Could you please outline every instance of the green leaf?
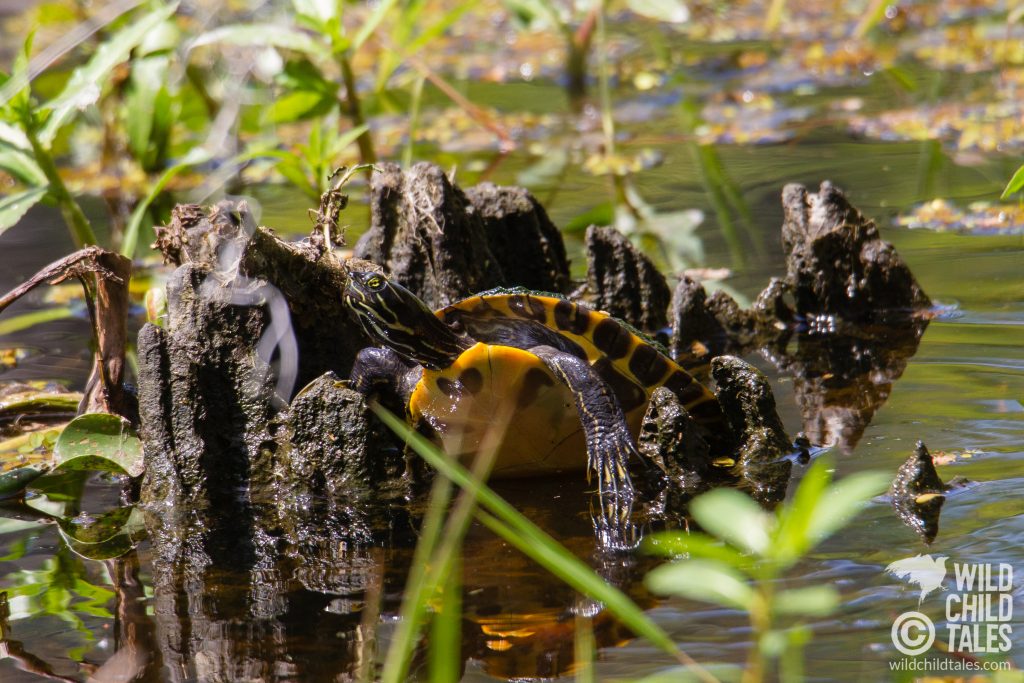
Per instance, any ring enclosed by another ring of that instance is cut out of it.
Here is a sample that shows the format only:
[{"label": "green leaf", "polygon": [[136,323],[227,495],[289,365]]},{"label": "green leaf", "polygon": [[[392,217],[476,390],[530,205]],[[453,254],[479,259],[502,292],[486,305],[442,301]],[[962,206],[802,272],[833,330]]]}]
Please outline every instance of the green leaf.
[{"label": "green leaf", "polygon": [[347,148],[356,142],[361,135],[369,129],[368,125],[364,124],[350,129],[341,135],[336,135],[328,147],[327,151],[331,161],[335,159]]},{"label": "green leaf", "polygon": [[1016,171],[1011,178],[1006,187],[999,198],[1004,200],[1010,197],[1011,195],[1024,189],[1024,165],[1021,165]]},{"label": "green leaf", "polygon": [[831,474],[829,470],[833,461],[827,457],[821,457],[808,469],[796,490],[791,502],[780,509],[779,523],[771,549],[770,555],[779,562],[783,568],[798,560],[811,545],[807,530],[820,500],[831,480]]},{"label": "green leaf", "polygon": [[16,53],[11,74],[4,77],[0,89],[0,113],[11,120],[20,122],[23,126],[31,122],[31,91],[29,83],[28,67],[35,34],[34,30],[27,35],[20,51]]},{"label": "green leaf", "polygon": [[275,24],[235,24],[220,27],[199,36],[191,43],[191,48],[214,44],[263,47],[269,46],[292,50],[317,56],[324,53],[325,47],[315,34],[292,27]]},{"label": "green leaf", "polygon": [[775,594],[773,605],[774,612],[779,615],[818,616],[826,616],[832,613],[840,605],[839,594],[832,585],[821,585],[781,591]]},{"label": "green leaf", "polygon": [[308,59],[303,59],[288,60],[281,72],[275,79],[277,83],[287,90],[303,90],[317,92],[335,97],[339,87],[338,83],[325,79],[321,70]]},{"label": "green leaf", "polygon": [[684,23],[689,20],[690,14],[686,4],[678,0],[627,0],[626,4],[631,11],[637,14],[648,18],[667,23]]},{"label": "green leaf", "polygon": [[772,519],[749,496],[732,489],[718,489],[697,497],[691,502],[690,511],[693,517],[704,530],[729,543],[741,551],[763,556],[769,548],[769,530]]},{"label": "green leaf", "polygon": [[57,522],[62,537],[73,552],[87,559],[98,560],[109,559],[121,556],[130,551],[145,535],[144,516],[135,506],[114,508],[84,524],[80,523],[79,518],[62,518]]},{"label": "green leaf", "polygon": [[704,602],[708,602],[749,612],[754,599],[754,592],[744,576],[731,567],[723,563],[709,560],[685,560],[655,568],[646,575],[644,583],[653,592],[665,595],[673,595]]},{"label": "green leaf", "polygon": [[889,475],[879,472],[868,471],[850,475],[827,489],[820,498],[808,523],[806,533],[810,548],[816,545],[847,524],[867,503],[871,498],[883,492],[889,485]]},{"label": "green leaf", "polygon": [[654,534],[645,538],[642,547],[643,551],[649,554],[671,557],[676,557],[686,554],[695,557],[716,560],[742,570],[750,565],[750,559],[718,540],[704,534],[693,532],[669,531]]},{"label": "green leaf", "polygon": [[69,536],[83,543],[99,543],[109,539],[119,533],[128,521],[129,517],[134,510],[133,506],[115,508],[95,517],[84,516],[73,518],[61,518],[58,524],[65,532]]},{"label": "green leaf", "polygon": [[7,173],[26,186],[32,187],[47,186],[49,182],[42,170],[31,155],[5,143],[0,141],[0,169]]},{"label": "green leaf", "polygon": [[57,441],[54,450],[59,470],[100,470],[136,477],[143,473],[144,467],[141,443],[128,422],[119,416],[103,413],[91,413],[80,416],[67,425]]},{"label": "green leaf", "polygon": [[168,20],[156,27],[153,31],[149,32],[139,45],[137,52],[138,57],[144,57],[172,52],[181,43],[181,33],[176,24],[173,20]]},{"label": "green leaf", "polygon": [[47,473],[48,468],[41,466],[28,466],[14,469],[0,474],[0,500],[19,496],[23,492],[27,485]]},{"label": "green leaf", "polygon": [[38,137],[45,145],[49,145],[62,127],[71,120],[76,111],[95,102],[99,97],[101,87],[115,67],[129,58],[133,49],[145,39],[147,35],[174,14],[177,8],[177,2],[173,2],[148,13],[111,36],[99,46],[92,58],[83,66],[75,70],[61,94],[40,109],[52,112]]},{"label": "green leaf", "polygon": [[267,120],[271,123],[288,123],[311,118],[325,113],[338,103],[334,96],[315,91],[301,90],[289,93],[275,100],[271,106],[266,112]]},{"label": "green leaf", "polygon": [[307,195],[310,199],[319,200],[319,194],[315,185],[311,183],[299,159],[293,156],[292,157],[280,160],[275,167],[275,170],[294,186]]},{"label": "green leaf", "polygon": [[297,14],[314,19],[318,25],[324,26],[333,19],[340,20],[342,6],[340,1],[335,0],[292,0],[292,6]]},{"label": "green leaf", "polygon": [[48,191],[48,186],[33,187],[28,190],[5,197],[0,198],[0,236],[4,233],[7,229],[16,224],[31,208],[45,197]]}]

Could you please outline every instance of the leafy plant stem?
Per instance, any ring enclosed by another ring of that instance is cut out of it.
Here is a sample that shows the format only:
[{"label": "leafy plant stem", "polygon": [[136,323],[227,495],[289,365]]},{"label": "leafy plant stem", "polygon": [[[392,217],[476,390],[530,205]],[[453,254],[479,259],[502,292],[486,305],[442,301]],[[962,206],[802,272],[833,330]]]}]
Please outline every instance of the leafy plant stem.
[{"label": "leafy plant stem", "polygon": [[755,598],[752,602],[749,616],[753,632],[754,646],[748,651],[748,660],[742,678],[742,683],[761,683],[765,678],[765,656],[763,644],[765,638],[772,630],[772,620],[771,607],[773,603],[774,592],[773,587],[774,579],[766,576],[758,580],[756,584]]},{"label": "leafy plant stem", "polygon": [[78,248],[97,244],[97,239],[89,221],[80,207],[71,195],[60,176],[57,168],[50,153],[40,142],[33,125],[24,125],[24,131],[33,151],[34,158],[49,182],[49,192],[58,205],[75,243]]},{"label": "leafy plant stem", "polygon": [[[354,127],[360,127],[365,126],[365,120],[356,86],[354,73],[347,53],[343,52],[337,55],[337,62],[340,68],[346,92],[345,97],[348,113]],[[361,163],[366,164],[375,164],[377,159],[370,131],[368,127],[357,137],[357,144],[360,150]],[[372,175],[372,169],[368,169],[367,173]]]},{"label": "leafy plant stem", "polygon": [[407,144],[403,152],[403,166],[407,168],[411,167],[414,158],[415,148],[415,141],[417,130],[419,124],[420,108],[423,90],[426,79],[422,74],[413,84],[409,109],[409,122],[408,139]]},{"label": "leafy plant stem", "polygon": [[613,115],[610,87],[610,77],[608,65],[604,9],[604,4],[603,0],[599,4],[597,10],[597,32],[596,36],[599,58],[599,88],[602,118],[602,127],[604,136],[605,154],[612,155],[615,151],[615,127]]}]

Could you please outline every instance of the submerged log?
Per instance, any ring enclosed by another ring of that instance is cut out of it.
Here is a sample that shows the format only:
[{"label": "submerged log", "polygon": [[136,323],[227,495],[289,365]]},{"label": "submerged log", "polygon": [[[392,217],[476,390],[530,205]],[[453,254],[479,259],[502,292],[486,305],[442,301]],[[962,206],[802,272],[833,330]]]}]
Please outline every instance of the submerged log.
[{"label": "submerged log", "polygon": [[[370,542],[388,536],[398,547],[409,544],[411,523],[402,506],[402,454],[392,442],[390,455],[361,398],[339,385],[336,375],[324,375],[285,406],[292,383],[280,383],[289,343],[308,350],[314,361],[305,370],[332,363],[346,371],[345,344],[359,345],[359,327],[347,319],[342,329],[321,328],[320,334],[333,343],[339,358],[325,358],[327,347],[303,336],[330,319],[340,293],[331,283],[340,270],[320,251],[309,244],[285,245],[264,229],[245,231],[245,213],[222,205],[212,213],[179,209],[176,229],[163,232],[165,255],[184,262],[169,279],[164,327],[148,323],[139,334],[141,429],[147,467],[141,501],[154,549],[153,576],[157,644],[170,681],[268,679],[290,670],[311,678],[357,677],[360,665],[356,634],[362,620],[357,604],[375,584],[381,594],[380,563],[370,557]],[[339,655],[328,660],[309,656],[306,644],[328,638]]]},{"label": "submerged log", "polygon": [[672,311],[673,326],[672,353],[680,357],[695,346],[706,346],[712,356],[724,353],[745,353],[758,348],[782,371],[793,376],[796,396],[804,419],[803,430],[813,443],[852,450],[915,352],[928,322],[926,310],[932,304],[893,247],[881,239],[876,225],[848,203],[841,191],[826,181],[815,195],[798,185],[788,185],[782,194],[785,217],[781,237],[788,262],[785,278],[773,278],[750,309],[743,309],[723,291],[709,297],[699,283],[684,278],[677,288]]},{"label": "submerged log", "polygon": [[948,492],[964,484],[963,479],[955,478],[948,483],[943,482],[936,469],[933,458],[922,441],[918,441],[914,452],[900,467],[890,489],[891,500],[898,518],[917,533],[925,543],[929,544],[936,538],[939,528],[939,517]]},{"label": "submerged log", "polygon": [[664,472],[674,487],[687,492],[697,492],[707,487],[712,466],[709,443],[700,435],[698,424],[687,411],[676,394],[661,386],[653,394],[642,424],[637,443],[640,453]]},{"label": "submerged log", "polygon": [[164,328],[149,323],[141,329],[138,342],[141,428],[140,433],[145,447],[146,475],[143,490],[143,501],[235,507],[239,490],[248,490],[255,482],[249,478],[273,478],[274,463],[262,457],[261,445],[271,438],[267,428],[274,411],[276,382],[267,358],[260,358],[257,345],[270,325],[268,310],[263,306],[237,305],[220,295],[220,286],[207,270],[189,263],[176,270],[167,283],[167,317]]},{"label": "submerged log", "polygon": [[792,465],[784,456],[795,450],[778,414],[773,393],[766,377],[758,370],[741,359],[731,356],[719,356],[712,361],[712,374],[717,386],[717,394],[724,413],[733,433],[738,438],[736,472],[753,497],[763,504],[772,506],[784,498]]},{"label": "submerged log", "polygon": [[783,247],[787,255],[787,282],[792,289],[797,314],[804,316],[836,316],[845,320],[868,323],[904,318],[931,306],[931,301],[920,287],[909,268],[891,245],[881,239],[876,224],[851,206],[841,191],[826,180],[817,194],[811,194],[802,185],[790,184],[784,189],[782,200],[785,216],[782,232]]}]

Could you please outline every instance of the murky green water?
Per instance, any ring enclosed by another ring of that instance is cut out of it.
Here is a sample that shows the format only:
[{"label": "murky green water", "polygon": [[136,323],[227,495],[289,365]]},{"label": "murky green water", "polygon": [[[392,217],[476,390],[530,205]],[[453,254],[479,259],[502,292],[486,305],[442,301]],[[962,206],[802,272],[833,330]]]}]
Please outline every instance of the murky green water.
[{"label": "murky green water", "polygon": [[[811,680],[872,681],[893,678],[888,663],[900,658],[889,637],[895,616],[918,607],[918,591],[883,572],[888,563],[924,552],[960,563],[1008,563],[1015,571],[1012,662],[1024,667],[1024,327],[1024,235],[984,236],[891,228],[893,215],[938,195],[964,202],[995,198],[1019,161],[1015,156],[953,156],[930,143],[857,141],[820,111],[809,130],[780,145],[715,147],[750,210],[752,224],[723,231],[671,114],[654,106],[623,128],[644,134],[625,149],[653,146],[665,155],[664,164],[636,175],[636,186],[649,204],[665,212],[699,207],[707,216],[699,231],[706,266],[732,268],[726,286],[751,300],[772,275],[782,275],[779,192],[787,181],[815,186],[827,178],[846,190],[852,203],[877,221],[943,312],[928,328],[902,373],[877,382],[888,385],[861,434],[834,450],[839,475],[873,468],[893,473],[922,438],[932,451],[961,454],[939,470],[942,478],[965,477],[970,483],[950,496],[943,507],[938,538],[929,546],[897,519],[887,499],[876,499],[856,523],[823,545],[793,571],[788,585],[835,584],[844,598],[839,613],[816,623],[805,666]],[[213,663],[177,661],[176,646],[190,640],[210,642],[209,658],[235,661],[236,680],[336,680],[354,668],[364,641],[376,638],[378,652],[387,650],[411,552],[408,547],[354,551],[352,562],[318,577],[286,563],[242,576],[223,566],[205,577],[206,607],[163,600],[152,594],[152,547],[145,541],[132,554],[113,560],[89,561],[70,552],[53,524],[0,508],[0,590],[9,591],[10,613],[3,635],[0,681],[15,683],[46,680],[43,671],[81,681],[102,665],[96,681],[142,660],[151,679],[185,680],[219,668]],[[572,676],[573,621],[566,618],[578,597],[481,528],[473,528],[465,548],[465,680]],[[651,599],[637,583],[652,562],[635,557],[605,571],[616,578],[684,648],[702,662],[743,662],[750,634],[743,615],[696,602]],[[0,370],[2,381],[46,379],[81,387],[89,368],[88,325],[84,316],[9,335],[2,343],[32,352],[16,368]],[[571,480],[505,485],[498,489],[563,542],[586,558],[591,552],[591,531],[580,485]],[[5,291],[71,248],[56,212],[39,208],[0,240],[0,290]],[[599,615],[594,624],[600,650],[596,671],[601,679],[637,678],[672,665],[664,656]],[[608,199],[604,182],[569,165],[564,175],[530,185],[559,226]],[[69,516],[102,509],[116,505],[120,487],[98,478],[64,477],[27,501],[31,507],[53,515]],[[519,183],[543,155],[514,154],[504,159],[478,152],[460,158],[459,182]],[[303,198],[278,187],[250,188],[266,225],[299,232],[307,228]],[[782,418],[792,434],[804,428],[795,380],[756,353],[749,359],[767,371],[773,382]],[[516,106],[544,110],[557,88],[521,84],[513,97]],[[870,107],[883,105],[888,89],[862,86],[827,90],[827,99],[863,96]],[[920,605],[944,634],[943,597],[933,594]],[[353,240],[367,220],[365,207],[356,200],[347,215]],[[358,606],[380,600],[381,621],[364,623]],[[581,265],[581,234],[566,235],[578,269]],[[17,305],[7,316],[47,305],[37,298]]]}]

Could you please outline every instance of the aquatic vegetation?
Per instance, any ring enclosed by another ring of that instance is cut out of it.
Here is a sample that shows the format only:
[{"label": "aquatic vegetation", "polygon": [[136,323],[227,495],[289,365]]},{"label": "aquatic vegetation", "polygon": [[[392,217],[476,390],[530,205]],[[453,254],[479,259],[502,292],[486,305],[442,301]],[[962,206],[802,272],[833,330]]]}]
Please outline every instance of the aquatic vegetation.
[{"label": "aquatic vegetation", "polygon": [[983,235],[1006,234],[1018,234],[1024,231],[1024,208],[1019,204],[1000,204],[989,201],[974,202],[965,207],[961,207],[950,201],[942,199],[936,199],[915,207],[909,212],[896,217],[895,223],[902,227],[940,231],[960,231]]},{"label": "aquatic vegetation", "polygon": [[769,514],[746,495],[726,488],[703,494],[690,503],[690,514],[705,533],[669,532],[652,537],[644,543],[647,551],[669,557],[687,557],[653,570],[646,578],[647,587],[658,593],[707,602],[748,613],[752,630],[750,653],[741,679],[747,683],[774,679],[768,664],[777,661],[780,680],[802,680],[803,649],[812,637],[810,631],[800,624],[800,619],[830,615],[840,604],[839,592],[831,585],[780,588],[785,572],[808,555],[818,545],[850,523],[868,500],[886,488],[888,476],[877,472],[859,472],[832,484],[831,460],[821,457],[806,472],[791,500]]}]

